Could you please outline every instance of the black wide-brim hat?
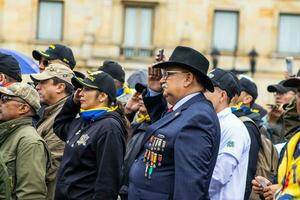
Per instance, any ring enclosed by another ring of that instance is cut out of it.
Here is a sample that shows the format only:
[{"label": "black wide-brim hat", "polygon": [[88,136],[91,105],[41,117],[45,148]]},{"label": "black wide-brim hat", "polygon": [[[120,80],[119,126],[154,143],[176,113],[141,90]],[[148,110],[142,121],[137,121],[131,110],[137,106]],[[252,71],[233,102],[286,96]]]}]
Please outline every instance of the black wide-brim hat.
[{"label": "black wide-brim hat", "polygon": [[208,70],[209,66],[209,61],[199,52],[191,48],[182,46],[177,46],[173,52],[171,56],[168,61],[159,63],[153,66],[153,68],[165,68],[171,66],[176,66],[184,68],[192,72],[195,76],[199,77],[199,79],[204,87],[206,89],[212,92],[214,91],[214,87],[212,82],[208,76],[207,75]]}]

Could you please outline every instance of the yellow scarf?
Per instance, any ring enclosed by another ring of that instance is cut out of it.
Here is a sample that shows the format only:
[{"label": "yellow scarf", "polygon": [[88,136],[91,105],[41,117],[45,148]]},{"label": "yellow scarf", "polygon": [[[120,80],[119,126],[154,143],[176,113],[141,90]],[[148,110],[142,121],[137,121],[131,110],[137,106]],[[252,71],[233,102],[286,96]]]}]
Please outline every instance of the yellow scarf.
[{"label": "yellow scarf", "polygon": [[139,123],[144,122],[149,122],[150,120],[150,116],[148,114],[144,115],[142,114],[138,114],[136,121]]},{"label": "yellow scarf", "polygon": [[278,171],[278,184],[280,185],[280,189],[275,193],[275,199],[278,200],[296,199],[300,199],[300,156],[294,158],[294,154],[297,147],[297,145],[300,139],[300,131],[298,131],[290,140],[287,145],[283,158],[279,166]]},{"label": "yellow scarf", "polygon": [[124,93],[127,94],[133,94],[135,91],[136,90],[129,88],[125,83],[123,86]]}]

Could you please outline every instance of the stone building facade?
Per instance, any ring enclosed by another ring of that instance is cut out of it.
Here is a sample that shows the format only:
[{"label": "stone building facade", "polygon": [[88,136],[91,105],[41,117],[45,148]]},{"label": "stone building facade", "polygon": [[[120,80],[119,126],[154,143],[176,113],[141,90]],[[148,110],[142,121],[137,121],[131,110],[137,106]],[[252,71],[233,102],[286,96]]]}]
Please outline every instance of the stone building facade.
[{"label": "stone building facade", "polygon": [[166,55],[170,55],[173,48],[178,45],[187,45],[197,49],[209,57],[213,48],[217,48],[221,54],[218,59],[219,65],[227,69],[233,68],[245,70],[249,69],[249,52],[254,48],[258,54],[257,67],[258,71],[282,71],[285,65],[284,56],[294,56],[296,66],[300,64],[298,60],[300,53],[300,0],[250,0],[246,1],[236,0],[0,0],[0,47],[16,49],[30,56],[33,49],[43,50],[52,43],[62,43],[71,47],[75,54],[79,68],[86,67],[97,67],[106,59],[113,59],[119,61],[129,71],[138,68],[145,68],[147,64],[153,62],[153,56],[160,47],[165,49]]}]

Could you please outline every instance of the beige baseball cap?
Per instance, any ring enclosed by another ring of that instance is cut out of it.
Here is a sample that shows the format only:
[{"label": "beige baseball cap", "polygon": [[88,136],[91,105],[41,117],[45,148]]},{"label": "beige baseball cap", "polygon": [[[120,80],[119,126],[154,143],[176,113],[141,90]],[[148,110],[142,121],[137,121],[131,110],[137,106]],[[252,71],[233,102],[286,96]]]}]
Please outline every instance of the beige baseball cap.
[{"label": "beige baseball cap", "polygon": [[0,87],[0,93],[10,96],[13,96],[18,97],[22,99],[30,105],[37,113],[40,108],[41,108],[39,95],[37,91],[30,85],[25,83],[21,83],[17,82],[12,84],[7,87]]},{"label": "beige baseball cap", "polygon": [[56,63],[52,63],[54,64],[50,64],[42,73],[36,74],[31,74],[30,77],[33,81],[41,81],[49,79],[56,77],[62,80],[71,84],[72,84],[71,80],[74,76],[74,72],[71,69],[66,66],[62,64]]}]

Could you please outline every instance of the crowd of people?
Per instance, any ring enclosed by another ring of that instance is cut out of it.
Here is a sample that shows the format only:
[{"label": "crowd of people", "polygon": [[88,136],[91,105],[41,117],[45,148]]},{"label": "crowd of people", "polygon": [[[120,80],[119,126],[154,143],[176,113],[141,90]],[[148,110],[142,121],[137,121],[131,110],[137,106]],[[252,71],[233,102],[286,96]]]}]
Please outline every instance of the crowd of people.
[{"label": "crowd of people", "polygon": [[129,77],[126,84],[124,68],[116,61],[107,60],[95,71],[80,72],[75,70],[76,62],[72,50],[65,45],[52,44],[45,51],[33,49],[32,56],[39,64],[40,73],[30,75],[31,82],[23,82],[19,64],[14,57],[0,53],[0,199],[27,200],[118,200],[207,200],[248,200],[273,200],[300,199],[300,73],[293,77],[288,77],[276,84],[268,86],[267,91],[274,94],[274,101],[264,107],[256,103],[258,96],[257,86],[254,80],[244,75],[238,75],[220,68],[209,71],[209,62],[200,52],[189,47],[180,46],[176,47],[168,60],[162,55],[157,55],[155,64],[149,64],[148,71],[138,70]]}]

